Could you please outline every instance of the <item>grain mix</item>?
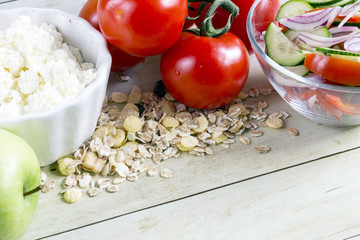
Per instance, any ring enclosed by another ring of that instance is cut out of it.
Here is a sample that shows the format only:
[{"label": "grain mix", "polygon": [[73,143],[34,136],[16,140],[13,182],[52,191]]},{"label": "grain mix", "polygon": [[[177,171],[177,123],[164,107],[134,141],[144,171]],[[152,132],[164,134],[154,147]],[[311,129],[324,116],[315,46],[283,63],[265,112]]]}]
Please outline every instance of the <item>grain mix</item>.
[{"label": "grain mix", "polygon": [[[170,158],[177,158],[184,152],[196,156],[213,155],[215,144],[227,149],[238,139],[243,145],[251,145],[251,138],[261,137],[264,133],[258,127],[282,128],[284,120],[290,116],[286,111],[279,111],[268,114],[264,111],[268,106],[267,100],[259,99],[255,104],[246,104],[246,98],[254,98],[271,95],[272,89],[268,88],[259,89],[250,88],[248,92],[241,92],[232,103],[222,108],[207,110],[192,109],[177,101],[163,89],[156,89],[163,86],[159,81],[155,86],[154,92],[142,92],[138,86],[134,85],[129,93],[113,92],[110,97],[106,98],[95,130],[92,136],[75,152],[58,160],[58,168],[61,174],[66,176],[63,186],[64,200],[69,203],[74,203],[80,199],[82,193],[78,189],[86,189],[88,195],[93,197],[104,191],[112,193],[120,190],[119,184],[125,180],[135,182],[142,173],[150,177],[159,176],[170,179],[174,175],[170,169],[161,167],[161,162]],[[266,153],[272,149],[268,146],[260,145],[254,147],[255,152]],[[43,181],[43,192],[49,191],[55,183]],[[300,134],[296,128],[288,128],[288,133],[294,136]],[[248,136],[243,136],[245,131],[249,132]],[[148,163],[147,158],[152,160],[150,166]]]}]

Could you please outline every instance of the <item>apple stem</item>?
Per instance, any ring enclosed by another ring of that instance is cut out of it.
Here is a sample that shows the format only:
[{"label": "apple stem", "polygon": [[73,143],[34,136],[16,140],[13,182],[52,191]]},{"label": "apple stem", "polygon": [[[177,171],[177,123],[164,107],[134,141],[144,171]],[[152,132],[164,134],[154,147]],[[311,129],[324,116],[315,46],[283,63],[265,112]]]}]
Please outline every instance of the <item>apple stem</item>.
[{"label": "apple stem", "polygon": [[42,186],[39,186],[34,189],[24,193],[23,196],[25,197],[32,194],[37,192],[41,190],[42,188]]}]

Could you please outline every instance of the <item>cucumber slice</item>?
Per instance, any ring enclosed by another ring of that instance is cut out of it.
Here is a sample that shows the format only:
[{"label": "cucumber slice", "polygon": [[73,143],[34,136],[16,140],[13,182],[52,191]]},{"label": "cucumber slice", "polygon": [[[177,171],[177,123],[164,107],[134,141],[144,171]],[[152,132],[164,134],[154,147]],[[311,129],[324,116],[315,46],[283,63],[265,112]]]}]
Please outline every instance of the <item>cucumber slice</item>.
[{"label": "cucumber slice", "polygon": [[[313,53],[321,55],[325,55],[329,56],[343,59],[358,62],[360,62],[360,56],[354,55],[352,55],[342,54],[347,51],[343,51],[339,49],[331,49],[333,53],[327,54],[323,52],[326,50],[322,51],[318,51],[318,49],[325,49],[327,48],[322,48],[316,47],[318,48],[314,51],[300,50],[298,51],[305,55],[308,53]],[[334,53],[337,52],[337,54]],[[355,54],[357,54],[356,52]]]},{"label": "cucumber slice", "polygon": [[287,38],[276,25],[272,21],[268,27],[265,36],[265,43],[268,56],[280,65],[285,66],[294,66],[299,64],[303,62],[305,55],[301,53],[294,43]]},{"label": "cucumber slice", "polygon": [[307,2],[312,6],[315,7],[321,7],[334,4],[338,3],[338,2],[342,0],[304,0]]},{"label": "cucumber slice", "polygon": [[324,27],[320,27],[311,32],[313,34],[323,37],[331,37],[331,35],[327,27],[323,26]]},{"label": "cucumber slice", "polygon": [[334,55],[351,56],[360,57],[360,53],[350,52],[338,49],[324,48],[320,47],[316,47],[316,51],[324,53],[326,55],[332,56]]},{"label": "cucumber slice", "polygon": [[292,72],[301,76],[305,76],[311,71],[309,70],[303,65],[299,65],[298,66],[286,67],[283,68],[287,68],[285,69],[290,70]]},{"label": "cucumber slice", "polygon": [[[324,27],[317,28],[316,30],[308,32],[319,36],[326,37],[330,37],[331,35],[327,27],[323,26]],[[289,40],[294,41],[298,35],[298,32],[293,30],[289,30],[291,29],[287,30],[284,33],[285,36],[288,37]]]},{"label": "cucumber slice", "polygon": [[325,7],[331,7],[340,6],[342,7],[346,5],[354,3],[356,0],[343,0],[339,1],[335,3],[328,5],[323,6]]},{"label": "cucumber slice", "polygon": [[343,59],[357,62],[360,62],[360,57],[356,56],[343,55],[337,54],[330,54],[331,57],[334,57]]},{"label": "cucumber slice", "polygon": [[308,2],[301,0],[291,0],[281,5],[276,18],[276,21],[279,21],[281,19],[296,16],[301,15],[308,11],[313,9],[313,8]]},{"label": "cucumber slice", "polygon": [[292,30],[289,29],[285,31],[284,34],[290,41],[294,41],[297,37],[298,36],[298,32],[293,30]]}]

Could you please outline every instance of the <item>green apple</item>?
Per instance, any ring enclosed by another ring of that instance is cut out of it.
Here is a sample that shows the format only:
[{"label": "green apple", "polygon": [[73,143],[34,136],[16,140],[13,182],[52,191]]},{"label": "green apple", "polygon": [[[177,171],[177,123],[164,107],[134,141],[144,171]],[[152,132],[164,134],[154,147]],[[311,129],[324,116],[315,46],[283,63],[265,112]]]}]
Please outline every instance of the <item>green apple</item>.
[{"label": "green apple", "polygon": [[0,129],[0,239],[13,240],[21,238],[23,236],[31,222],[38,202],[39,193],[40,177],[41,172],[38,159],[31,147],[21,138],[7,131]]}]

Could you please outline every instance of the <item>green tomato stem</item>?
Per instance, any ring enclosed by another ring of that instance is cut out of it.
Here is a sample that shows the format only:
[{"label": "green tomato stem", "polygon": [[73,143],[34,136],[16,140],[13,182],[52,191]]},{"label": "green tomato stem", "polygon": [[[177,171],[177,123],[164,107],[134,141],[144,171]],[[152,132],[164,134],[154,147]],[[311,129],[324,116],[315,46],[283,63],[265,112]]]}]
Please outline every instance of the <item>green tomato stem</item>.
[{"label": "green tomato stem", "polygon": [[[205,18],[200,27],[200,31],[198,30],[192,31],[199,35],[203,36],[212,37],[218,37],[223,35],[227,32],[228,32],[231,26],[233,19],[238,16],[239,12],[239,8],[230,0],[188,0],[188,2],[201,2],[201,3],[198,10],[198,15],[200,15],[200,13],[203,8],[206,4],[207,3],[211,3],[211,5],[207,12],[205,16]],[[222,8],[230,13],[229,18],[226,25],[222,28],[218,29],[213,28],[212,19],[214,17],[215,13],[215,12],[218,7]]]}]

